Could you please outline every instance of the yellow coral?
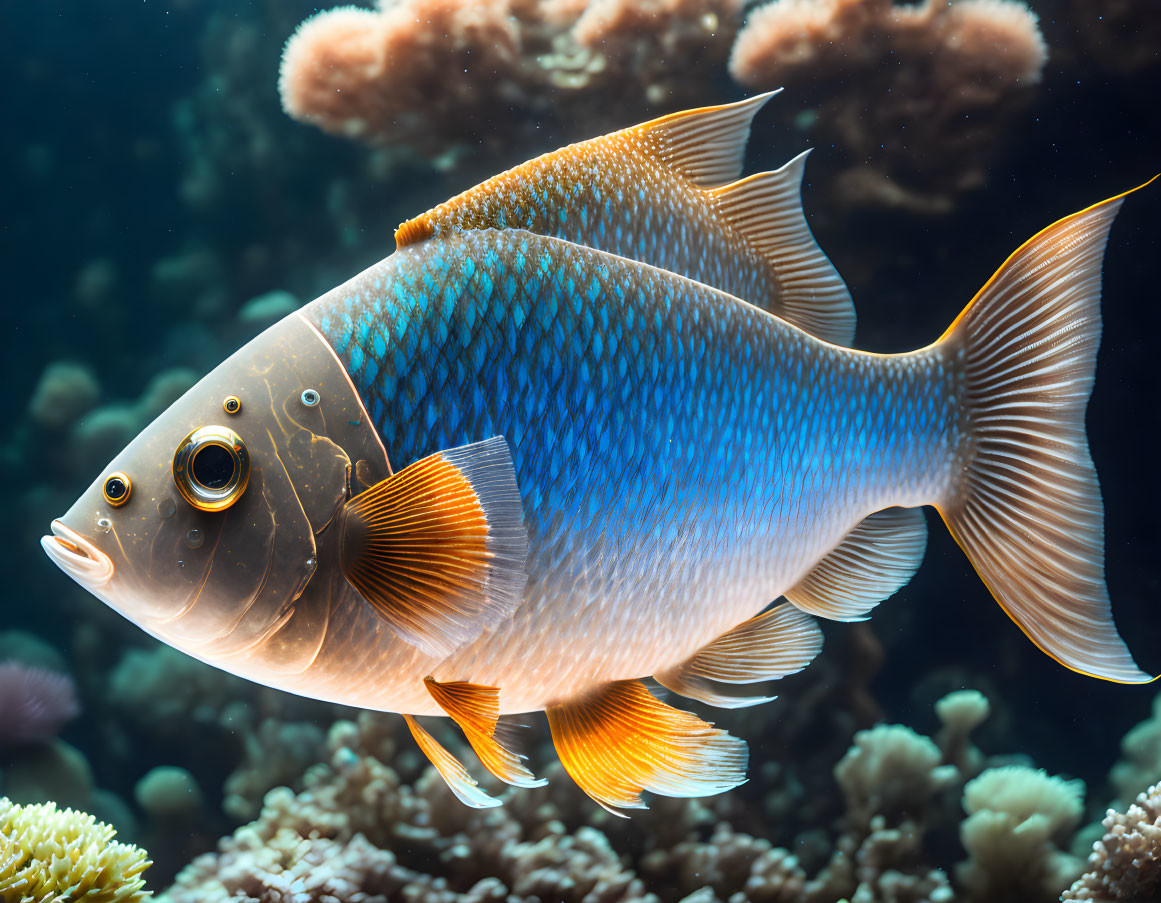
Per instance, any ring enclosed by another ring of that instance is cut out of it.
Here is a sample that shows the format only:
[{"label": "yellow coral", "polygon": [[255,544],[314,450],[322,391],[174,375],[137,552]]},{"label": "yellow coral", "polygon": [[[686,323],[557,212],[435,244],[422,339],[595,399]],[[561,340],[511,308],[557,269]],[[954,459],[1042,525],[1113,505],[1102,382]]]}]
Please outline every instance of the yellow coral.
[{"label": "yellow coral", "polygon": [[116,830],[89,815],[69,809],[59,811],[54,803],[20,806],[0,796],[0,902],[5,903],[138,903],[148,898],[141,875],[151,864],[144,851],[134,846],[112,842]]}]

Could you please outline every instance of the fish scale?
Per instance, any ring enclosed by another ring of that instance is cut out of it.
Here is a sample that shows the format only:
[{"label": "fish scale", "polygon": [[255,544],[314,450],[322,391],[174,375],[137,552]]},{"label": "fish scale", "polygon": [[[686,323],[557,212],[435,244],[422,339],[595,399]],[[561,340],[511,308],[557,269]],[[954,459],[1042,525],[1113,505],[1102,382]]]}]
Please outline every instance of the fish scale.
[{"label": "fish scale", "polygon": [[[558,240],[514,230],[457,232],[404,249],[363,276],[316,301],[305,310],[345,363],[397,469],[442,448],[459,447],[498,434],[508,438],[530,538],[528,597],[513,618],[441,666],[451,674],[466,660],[480,663],[471,680],[502,687],[505,710],[542,707],[566,688],[639,675],[677,662],[721,632],[762,610],[868,513],[890,505],[914,503],[940,493],[956,446],[958,417],[938,355],[903,358],[867,355],[830,346],[748,304],[687,279]],[[519,658],[556,655],[580,642],[587,653],[553,680],[530,686],[497,646],[519,647]],[[596,628],[575,619],[544,630],[545,609],[567,591],[570,606],[611,608],[616,614]],[[352,345],[355,335],[383,336],[389,348],[377,368]],[[676,597],[676,611],[648,612],[661,594]],[[365,287],[372,280],[390,288],[376,292]],[[875,384],[899,388],[885,395]]]}]

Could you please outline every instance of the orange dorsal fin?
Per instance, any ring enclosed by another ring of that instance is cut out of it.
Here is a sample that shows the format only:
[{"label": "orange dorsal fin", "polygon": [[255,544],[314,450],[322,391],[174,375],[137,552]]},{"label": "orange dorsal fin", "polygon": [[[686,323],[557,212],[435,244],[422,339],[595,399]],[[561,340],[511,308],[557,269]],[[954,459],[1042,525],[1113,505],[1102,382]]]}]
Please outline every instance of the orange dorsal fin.
[{"label": "orange dorsal fin", "polygon": [[506,440],[499,436],[486,441],[432,455],[385,479],[349,501],[342,510],[340,567],[350,583],[400,637],[433,656],[443,657],[513,614],[523,598],[527,544],[520,497]]},{"label": "orange dorsal fin", "polygon": [[[625,154],[641,154],[693,186],[713,187],[738,178],[753,116],[776,92],[769,92],[735,103],[683,111],[547,153],[495,176],[399,226],[395,235],[398,249],[422,241],[442,231],[456,231],[485,228],[523,228],[546,235],[550,224],[556,226],[557,207],[565,208],[571,198],[563,183],[593,177],[613,160]],[[572,240],[589,243],[582,234]]]},{"label": "orange dorsal fin", "polygon": [[832,620],[849,621],[864,620],[877,604],[895,593],[911,579],[923,558],[927,538],[926,523],[922,510],[917,508],[889,508],[874,513],[863,520],[791,590],[785,593],[787,599],[806,612]]},{"label": "orange dorsal fin", "polygon": [[714,684],[746,684],[781,678],[801,670],[813,660],[822,647],[822,634],[814,619],[789,603],[784,603],[747,621],[708,644],[680,665],[658,673],[654,677],[661,685],[681,695],[723,708],[739,708],[758,704],[776,698],[724,694]]},{"label": "orange dorsal fin", "polygon": [[848,289],[831,262],[815,241],[806,220],[801,201],[801,186],[805,164],[809,151],[805,151],[777,170],[757,174],[709,191],[717,212],[765,259],[777,278],[780,290],[778,315],[808,332],[833,344],[849,347],[853,341],[856,323],[855,310]]},{"label": "orange dorsal fin", "polygon": [[723,792],[744,783],[748,755],[745,743],[691,714],[671,707],[654,697],[640,681],[626,680],[606,685],[584,699],[550,706],[546,710],[555,748],[566,771],[587,794],[609,811],[622,816],[621,809],[646,808],[640,794],[644,791],[675,797],[697,797]]},{"label": "orange dorsal fin", "polygon": [[418,746],[447,784],[454,795],[462,802],[472,808],[490,808],[502,805],[502,801],[484,792],[470,776],[458,759],[449,752],[411,716],[404,714],[404,718]]},{"label": "orange dorsal fin", "polygon": [[537,778],[522,764],[521,757],[504,747],[495,736],[499,717],[499,689],[466,682],[452,682],[442,683],[429,676],[425,680],[425,685],[435,701],[459,726],[483,765],[491,773],[504,782],[521,787],[543,786],[547,781]]}]

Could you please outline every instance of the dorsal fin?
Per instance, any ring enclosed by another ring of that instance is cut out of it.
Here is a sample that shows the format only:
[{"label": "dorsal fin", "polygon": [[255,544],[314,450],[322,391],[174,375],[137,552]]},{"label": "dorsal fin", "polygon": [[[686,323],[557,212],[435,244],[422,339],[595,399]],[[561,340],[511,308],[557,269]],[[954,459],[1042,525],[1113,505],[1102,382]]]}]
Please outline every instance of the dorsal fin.
[{"label": "dorsal fin", "polygon": [[347,579],[399,636],[433,656],[444,656],[511,615],[523,599],[527,538],[522,519],[522,505],[508,448],[503,436],[438,453],[408,466],[348,501],[342,512],[340,566]]},{"label": "dorsal fin", "polygon": [[671,114],[623,131],[624,136],[633,136],[640,140],[644,151],[697,187],[709,188],[736,180],[741,172],[745,148],[754,116],[769,99],[782,91],[778,89],[734,103],[695,109]]},{"label": "dorsal fin", "polygon": [[843,621],[863,620],[876,605],[896,592],[910,580],[922,560],[927,538],[926,523],[921,508],[889,508],[874,513],[863,520],[796,586],[785,594],[786,598],[802,610],[821,617]]},{"label": "dorsal fin", "polygon": [[399,249],[445,233],[482,229],[520,229],[565,240],[659,267],[738,296],[833,344],[849,344],[854,332],[854,313],[845,285],[812,237],[801,207],[802,155],[775,172],[736,182],[752,117],[772,94],[764,94],[735,104],[684,111],[545,154],[491,178],[399,227],[395,237]]},{"label": "dorsal fin", "polygon": [[671,707],[654,697],[640,681],[626,680],[606,685],[582,700],[549,706],[546,710],[553,741],[564,768],[587,795],[614,814],[623,815],[619,809],[646,808],[640,794],[645,791],[676,797],[694,797],[723,792],[744,783],[748,753],[744,742],[690,714]]},{"label": "dorsal fin", "polygon": [[817,244],[806,221],[801,202],[801,184],[808,151],[804,151],[777,170],[758,174],[709,191],[721,216],[743,236],[765,258],[776,275],[780,289],[780,316],[811,334],[837,345],[849,347],[854,339],[856,315],[848,289],[830,261]]},{"label": "dorsal fin", "polygon": [[399,249],[431,237],[439,232],[486,228],[522,228],[541,234],[552,235],[618,253],[618,249],[603,247],[588,235],[560,233],[556,208],[566,206],[573,197],[563,183],[567,177],[574,180],[607,170],[609,161],[628,152],[644,156],[693,187],[711,187],[730,182],[739,177],[752,119],[778,89],[735,103],[678,112],[542,155],[499,174],[399,226],[394,236]]},{"label": "dorsal fin", "polygon": [[462,802],[472,808],[490,808],[502,805],[502,801],[484,792],[470,776],[459,760],[448,751],[410,715],[404,714],[403,716],[418,746],[447,784],[452,793]]},{"label": "dorsal fin", "polygon": [[680,665],[655,674],[658,683],[678,694],[723,708],[741,708],[769,701],[776,698],[722,694],[713,683],[746,684],[780,678],[799,671],[812,661],[822,648],[822,633],[813,618],[790,603],[784,603],[741,624],[704,647]]},{"label": "dorsal fin", "polygon": [[499,717],[499,689],[465,682],[452,682],[442,683],[429,676],[425,680],[425,686],[440,707],[459,725],[481,762],[494,776],[507,783],[521,787],[543,786],[548,781],[536,778],[521,762],[521,757],[504,747],[495,736]]}]

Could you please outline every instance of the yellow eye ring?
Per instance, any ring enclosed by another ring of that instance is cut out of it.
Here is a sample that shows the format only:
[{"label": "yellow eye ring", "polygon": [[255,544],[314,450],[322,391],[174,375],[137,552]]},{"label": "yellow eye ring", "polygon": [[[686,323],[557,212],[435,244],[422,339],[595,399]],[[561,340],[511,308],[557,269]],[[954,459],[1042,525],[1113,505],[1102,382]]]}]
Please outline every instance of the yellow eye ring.
[{"label": "yellow eye ring", "polygon": [[237,433],[224,426],[205,426],[193,431],[180,443],[175,452],[172,465],[173,476],[177,489],[186,502],[201,511],[221,511],[233,505],[243,494],[248,483],[250,463],[245,443]]},{"label": "yellow eye ring", "polygon": [[103,496],[106,503],[113,507],[119,507],[125,504],[129,499],[132,487],[132,483],[128,475],[123,472],[114,472],[107,477],[103,485]]},{"label": "yellow eye ring", "polygon": [[229,395],[223,401],[223,409],[227,414],[232,416],[240,413],[242,408],[241,400],[235,395]]}]

